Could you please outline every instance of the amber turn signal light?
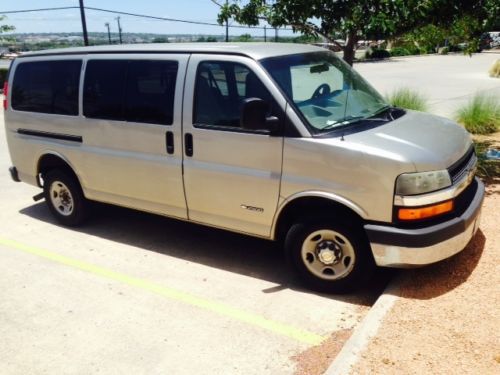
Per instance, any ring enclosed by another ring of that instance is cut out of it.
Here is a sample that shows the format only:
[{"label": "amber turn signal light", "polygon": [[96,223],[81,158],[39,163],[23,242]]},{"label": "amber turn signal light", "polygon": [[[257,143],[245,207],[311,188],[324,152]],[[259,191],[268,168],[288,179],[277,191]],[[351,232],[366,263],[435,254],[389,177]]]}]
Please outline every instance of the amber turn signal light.
[{"label": "amber turn signal light", "polygon": [[412,208],[399,208],[398,213],[398,218],[405,221],[412,220],[418,220],[435,216],[443,214],[449,212],[453,210],[453,200],[448,201],[444,202],[434,205],[424,207]]}]

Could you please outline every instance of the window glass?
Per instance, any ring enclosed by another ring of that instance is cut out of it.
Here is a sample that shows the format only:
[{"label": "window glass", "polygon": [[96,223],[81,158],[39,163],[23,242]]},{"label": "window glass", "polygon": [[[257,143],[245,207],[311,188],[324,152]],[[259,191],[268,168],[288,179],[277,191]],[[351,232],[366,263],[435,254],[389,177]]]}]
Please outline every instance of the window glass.
[{"label": "window glass", "polygon": [[128,67],[125,112],[125,117],[127,121],[171,125],[173,121],[174,100],[178,63],[170,61],[139,61],[131,60]]},{"label": "window glass", "polygon": [[21,62],[16,68],[12,91],[12,106],[15,110],[55,114],[70,115],[78,115],[78,91],[82,60],[57,60],[51,61]]},{"label": "window glass", "polygon": [[195,93],[194,123],[201,125],[210,125],[240,128],[240,113],[243,102],[246,98],[259,98],[268,102],[270,106],[270,113],[273,113],[277,107],[269,92],[255,74],[245,66],[237,63],[225,62],[201,62],[198,68]]},{"label": "window glass", "polygon": [[122,105],[124,95],[127,65],[127,60],[91,60],[87,62],[84,84],[83,105],[83,112],[86,117],[94,118],[118,120],[124,120]]}]

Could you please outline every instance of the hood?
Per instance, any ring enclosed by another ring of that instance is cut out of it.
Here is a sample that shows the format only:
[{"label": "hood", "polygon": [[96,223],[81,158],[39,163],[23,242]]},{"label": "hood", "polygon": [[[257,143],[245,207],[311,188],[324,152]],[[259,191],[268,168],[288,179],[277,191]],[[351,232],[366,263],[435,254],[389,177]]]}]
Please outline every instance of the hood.
[{"label": "hood", "polygon": [[369,154],[390,155],[398,155],[399,160],[413,163],[416,171],[427,171],[447,168],[463,156],[471,146],[472,140],[469,133],[462,127],[448,119],[424,113],[407,110],[406,114],[395,120],[374,128],[345,136],[345,141],[365,146]]}]

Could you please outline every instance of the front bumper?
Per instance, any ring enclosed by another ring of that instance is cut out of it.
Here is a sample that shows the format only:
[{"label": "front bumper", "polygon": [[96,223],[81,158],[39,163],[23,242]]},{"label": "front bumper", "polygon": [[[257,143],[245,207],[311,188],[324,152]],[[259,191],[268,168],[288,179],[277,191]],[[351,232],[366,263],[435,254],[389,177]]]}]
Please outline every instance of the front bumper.
[{"label": "front bumper", "polygon": [[417,229],[405,229],[389,226],[366,224],[365,229],[368,236],[376,264],[380,266],[403,268],[421,266],[437,262],[450,257],[463,250],[474,235],[479,226],[481,208],[484,197],[484,184],[476,177],[477,188],[471,202],[464,212],[459,216],[442,223]]}]

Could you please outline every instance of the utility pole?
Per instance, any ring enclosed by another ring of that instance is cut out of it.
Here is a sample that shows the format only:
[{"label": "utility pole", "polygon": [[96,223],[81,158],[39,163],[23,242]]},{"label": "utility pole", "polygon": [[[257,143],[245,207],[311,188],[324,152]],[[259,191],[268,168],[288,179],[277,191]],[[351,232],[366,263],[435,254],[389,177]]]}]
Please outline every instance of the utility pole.
[{"label": "utility pole", "polygon": [[89,42],[88,37],[86,23],[84,6],[83,4],[83,0],[79,0],[79,4],[80,8],[81,18],[83,33],[84,44],[85,46],[89,46]]},{"label": "utility pole", "polygon": [[119,15],[116,19],[118,24],[119,40],[120,44],[122,44],[122,31],[120,22],[120,18]]},{"label": "utility pole", "polygon": [[[225,41],[228,42],[229,42],[229,27],[228,20],[230,19],[226,18],[226,34]],[[226,0],[226,8],[228,5],[228,0]]]},{"label": "utility pole", "polygon": [[110,29],[110,25],[107,21],[105,24],[106,28],[107,26],[108,38],[109,44],[112,44],[111,39]]},{"label": "utility pole", "polygon": [[267,25],[264,25],[264,42],[267,42]]}]

